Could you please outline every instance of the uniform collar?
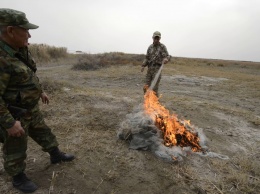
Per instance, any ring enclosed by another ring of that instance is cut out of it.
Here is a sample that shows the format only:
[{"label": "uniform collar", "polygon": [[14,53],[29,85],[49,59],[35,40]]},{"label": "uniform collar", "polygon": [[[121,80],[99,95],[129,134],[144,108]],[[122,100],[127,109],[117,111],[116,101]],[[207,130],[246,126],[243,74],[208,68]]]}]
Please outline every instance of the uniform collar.
[{"label": "uniform collar", "polygon": [[158,46],[162,43],[158,42],[160,43],[156,44],[153,43],[153,46]]},{"label": "uniform collar", "polygon": [[0,40],[0,48],[10,55],[12,57],[16,57],[19,52],[16,51],[12,48],[6,43],[5,42]]}]

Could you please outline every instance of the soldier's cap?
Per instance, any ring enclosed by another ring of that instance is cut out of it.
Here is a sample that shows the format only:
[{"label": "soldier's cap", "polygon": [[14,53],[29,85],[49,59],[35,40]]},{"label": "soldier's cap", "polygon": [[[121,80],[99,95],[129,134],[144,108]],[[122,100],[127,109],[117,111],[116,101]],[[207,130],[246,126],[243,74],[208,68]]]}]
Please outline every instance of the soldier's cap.
[{"label": "soldier's cap", "polygon": [[153,38],[156,37],[160,37],[161,39],[161,33],[159,31],[155,31],[153,34]]},{"label": "soldier's cap", "polygon": [[38,26],[34,24],[30,23],[26,17],[25,13],[24,13],[20,11],[15,10],[7,8],[0,8],[0,26],[18,26],[27,29],[27,30],[32,29],[36,29],[40,26]]}]

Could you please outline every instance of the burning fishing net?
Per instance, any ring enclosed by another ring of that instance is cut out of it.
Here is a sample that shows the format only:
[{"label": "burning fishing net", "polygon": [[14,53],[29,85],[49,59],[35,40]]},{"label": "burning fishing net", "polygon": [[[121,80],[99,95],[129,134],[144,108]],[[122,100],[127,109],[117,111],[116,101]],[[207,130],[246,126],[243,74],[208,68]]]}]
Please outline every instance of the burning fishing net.
[{"label": "burning fishing net", "polygon": [[191,125],[189,121],[183,120],[183,121],[177,118],[177,115],[171,113],[163,106],[159,102],[158,98],[155,94],[153,90],[148,89],[144,97],[144,103],[136,108],[134,109],[133,113],[127,115],[126,120],[121,123],[121,126],[117,134],[119,138],[125,140],[129,140],[131,149],[135,149],[150,150],[158,156],[163,159],[171,161],[174,160],[182,160],[182,156],[185,156],[190,153],[195,152],[204,152],[206,148],[204,144],[205,140],[205,136],[203,134],[201,129],[196,129]]},{"label": "burning fishing net", "polygon": [[148,90],[145,95],[144,98],[144,110],[145,114],[149,115],[153,121],[155,125],[161,132],[163,137],[164,143],[165,146],[170,147],[174,146],[187,147],[191,147],[192,151],[197,152],[202,151],[202,147],[200,145],[200,139],[198,136],[198,132],[195,131],[195,128],[190,125],[190,121],[186,120],[181,121],[177,117],[177,115],[171,114],[170,113],[166,108],[159,103],[158,98],[152,90]]}]

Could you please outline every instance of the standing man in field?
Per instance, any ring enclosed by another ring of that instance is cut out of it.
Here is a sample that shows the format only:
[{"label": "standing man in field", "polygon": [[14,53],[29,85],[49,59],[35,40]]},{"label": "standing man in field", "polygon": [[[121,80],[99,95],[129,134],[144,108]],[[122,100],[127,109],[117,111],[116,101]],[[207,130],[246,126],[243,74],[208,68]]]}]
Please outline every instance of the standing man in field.
[{"label": "standing man in field", "polygon": [[[148,48],[147,52],[146,57],[142,65],[141,73],[142,72],[144,71],[144,67],[148,66],[148,70],[147,71],[145,85],[143,89],[144,89],[144,94],[146,91],[150,86],[157,73],[160,68],[162,64],[164,64],[168,63],[170,59],[170,55],[169,55],[166,47],[164,44],[160,43],[161,35],[161,33],[157,31],[156,30],[153,34],[152,39],[153,37],[153,44],[151,44]],[[157,96],[158,96],[158,90],[159,84],[161,77],[161,73],[153,89]]]},{"label": "standing man in field", "polygon": [[27,50],[28,40],[31,36],[28,29],[37,29],[39,27],[28,22],[25,13],[11,9],[5,9],[1,8],[0,11],[0,142],[4,144],[2,146],[5,170],[12,178],[12,183],[15,188],[26,193],[34,192],[37,188],[36,184],[29,180],[24,172],[26,167],[25,158],[26,160],[27,141],[29,136],[42,147],[43,151],[50,153],[50,160],[52,164],[58,163],[64,161],[72,161],[75,156],[63,153],[59,149],[56,137],[45,123],[38,104],[40,98],[44,104],[49,104],[49,98],[43,91],[36,75],[36,67]]}]

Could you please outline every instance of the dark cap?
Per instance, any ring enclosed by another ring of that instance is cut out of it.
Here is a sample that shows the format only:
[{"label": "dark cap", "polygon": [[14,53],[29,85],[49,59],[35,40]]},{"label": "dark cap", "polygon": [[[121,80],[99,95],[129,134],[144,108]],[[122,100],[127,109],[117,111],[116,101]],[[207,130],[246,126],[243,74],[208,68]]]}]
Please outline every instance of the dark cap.
[{"label": "dark cap", "polygon": [[0,8],[0,26],[18,26],[27,29],[35,29],[39,27],[39,26],[29,23],[28,19],[26,17],[25,13],[24,13],[20,11],[15,10],[6,8]]}]

